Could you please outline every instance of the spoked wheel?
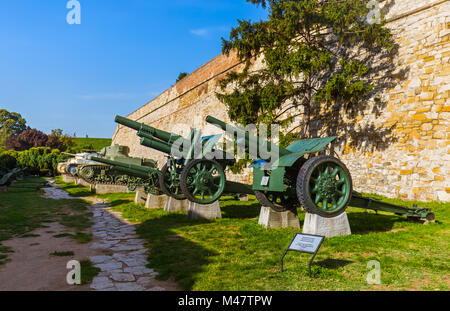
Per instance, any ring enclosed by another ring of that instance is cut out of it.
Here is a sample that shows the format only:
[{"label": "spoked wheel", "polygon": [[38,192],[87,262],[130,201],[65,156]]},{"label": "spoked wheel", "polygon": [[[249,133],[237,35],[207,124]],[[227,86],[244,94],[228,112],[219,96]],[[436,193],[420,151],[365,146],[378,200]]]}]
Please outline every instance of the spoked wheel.
[{"label": "spoked wheel", "polygon": [[223,193],[226,181],[226,177],[222,166],[217,162],[213,160],[203,159],[197,159],[189,162],[183,170],[181,177],[181,189],[187,198],[191,201],[200,204],[210,204],[218,200]]},{"label": "spoked wheel", "polygon": [[159,182],[159,174],[155,172],[148,178],[150,179],[145,180],[145,183],[144,188],[146,192],[151,194],[154,195],[161,195],[160,187]]},{"label": "spoked wheel", "polygon": [[350,173],[344,164],[336,158],[331,156],[321,155],[310,159],[301,167],[297,179],[297,183],[296,187],[298,199],[307,212],[317,214],[320,216],[329,218],[337,216],[344,212],[351,198],[352,192],[352,182]]},{"label": "spoked wheel", "polygon": [[161,174],[159,176],[159,185],[162,192],[167,195],[172,197],[177,200],[183,200],[187,198],[182,192],[180,186],[180,181],[181,173],[183,166],[175,163],[171,160],[171,165],[165,164],[161,170]]},{"label": "spoked wheel", "polygon": [[273,210],[277,212],[283,212],[288,210],[292,210],[296,208],[296,204],[295,203],[290,196],[283,192],[267,191],[254,191],[255,195],[258,200],[261,204],[261,205],[269,207]]}]

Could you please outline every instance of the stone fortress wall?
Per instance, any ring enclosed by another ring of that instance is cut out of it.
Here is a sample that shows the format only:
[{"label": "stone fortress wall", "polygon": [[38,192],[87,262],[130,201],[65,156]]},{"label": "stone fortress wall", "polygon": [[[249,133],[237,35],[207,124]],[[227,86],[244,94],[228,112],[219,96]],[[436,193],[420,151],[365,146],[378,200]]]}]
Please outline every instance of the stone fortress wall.
[{"label": "stone fortress wall", "polygon": [[[368,112],[354,120],[355,124],[364,124],[371,122],[377,126],[377,130],[391,128],[395,139],[384,148],[367,151],[348,144],[334,150],[335,154],[346,164],[352,175],[355,190],[370,193],[376,193],[392,197],[428,201],[433,200],[450,201],[450,99],[450,0],[388,0],[381,3],[390,6],[387,16],[388,26],[392,31],[399,47],[397,59],[392,60],[399,72],[405,69],[406,76],[399,79],[396,87],[386,90],[384,94],[387,104],[379,114]],[[139,109],[131,113],[127,117],[154,127],[186,136],[191,127],[202,129],[204,135],[222,133],[221,130],[206,123],[204,118],[209,114],[228,123],[226,108],[215,96],[215,92],[219,91],[219,82],[229,70],[239,70],[242,66],[234,56],[219,55]],[[113,137],[113,143],[128,145],[132,156],[149,157],[157,159],[161,167],[165,161],[164,154],[142,146],[134,131],[118,125]],[[243,174],[236,176],[229,175],[230,179],[251,183],[251,170],[246,170]],[[377,135],[369,135],[368,140],[372,139],[376,146]]]}]

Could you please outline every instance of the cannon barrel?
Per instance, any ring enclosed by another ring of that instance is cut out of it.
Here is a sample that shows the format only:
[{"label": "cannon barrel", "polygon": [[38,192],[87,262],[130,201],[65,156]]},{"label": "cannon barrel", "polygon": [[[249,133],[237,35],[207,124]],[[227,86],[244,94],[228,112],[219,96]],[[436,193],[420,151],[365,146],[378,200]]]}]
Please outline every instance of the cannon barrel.
[{"label": "cannon barrel", "polygon": [[153,168],[137,165],[125,163],[117,161],[110,160],[103,158],[95,157],[91,157],[91,160],[113,166],[122,171],[131,175],[136,175],[136,176],[145,178],[149,176],[150,174],[155,172],[157,170]]},{"label": "cannon barrel", "polygon": [[[218,127],[225,131],[230,130],[236,133],[238,137],[243,137],[245,141],[245,148],[246,152],[250,152],[250,145],[252,144],[257,147],[257,154],[252,154],[260,159],[259,150],[261,141],[262,142],[260,138],[252,135],[248,132],[233,126],[215,118],[211,116],[207,116],[205,121]],[[264,141],[267,145],[269,151],[273,150],[273,148],[278,148],[280,156],[291,154],[292,152],[268,141]]]},{"label": "cannon barrel", "polygon": [[69,155],[70,156],[75,157],[78,155],[74,154],[65,152],[61,152],[61,154]]},{"label": "cannon barrel", "polygon": [[140,144],[147,147],[155,149],[164,153],[178,157],[186,157],[187,153],[187,150],[183,150],[183,152],[179,151],[178,153],[172,154],[172,145],[159,140],[151,139],[150,139],[146,137],[142,137],[140,141]]},{"label": "cannon barrel", "polygon": [[162,131],[150,126],[143,123],[140,123],[117,115],[115,118],[115,122],[138,131],[142,131],[150,133],[153,136],[165,142],[169,143],[173,142],[181,137],[182,136],[178,135],[168,132]]}]

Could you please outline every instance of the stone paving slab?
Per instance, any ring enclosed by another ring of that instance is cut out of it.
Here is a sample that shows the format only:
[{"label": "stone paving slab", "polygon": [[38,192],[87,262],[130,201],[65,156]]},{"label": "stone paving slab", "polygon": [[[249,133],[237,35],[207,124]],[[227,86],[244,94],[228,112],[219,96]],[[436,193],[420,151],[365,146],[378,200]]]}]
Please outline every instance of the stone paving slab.
[{"label": "stone paving slab", "polygon": [[154,286],[155,277],[158,275],[154,270],[146,267],[148,263],[147,258],[147,250],[143,245],[145,240],[138,238],[134,225],[127,223],[120,219],[120,213],[110,211],[107,204],[97,204],[93,214],[93,230],[94,240],[90,247],[102,249],[112,254],[109,256],[95,256],[90,258],[96,267],[100,268],[101,272],[94,279],[91,285],[91,289],[101,291],[163,291],[167,289],[160,286]]}]

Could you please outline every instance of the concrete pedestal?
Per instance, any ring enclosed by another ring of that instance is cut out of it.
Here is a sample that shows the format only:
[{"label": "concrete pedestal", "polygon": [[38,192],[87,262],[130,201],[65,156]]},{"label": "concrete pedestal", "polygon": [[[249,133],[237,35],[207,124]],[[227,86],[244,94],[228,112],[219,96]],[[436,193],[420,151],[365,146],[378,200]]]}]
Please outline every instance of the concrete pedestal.
[{"label": "concrete pedestal", "polygon": [[136,203],[134,204],[145,204],[147,200],[147,195],[144,190],[140,189],[137,189],[134,202]]},{"label": "concrete pedestal", "polygon": [[164,210],[168,212],[173,212],[180,211],[187,212],[188,210],[188,200],[177,200],[171,197],[168,197],[168,198],[165,205]]},{"label": "concrete pedestal", "polygon": [[296,211],[290,211],[290,210],[283,212],[277,212],[271,209],[270,207],[262,206],[261,209],[258,223],[263,226],[267,228],[282,228],[291,227],[295,228],[300,229],[300,225],[297,213]]},{"label": "concrete pedestal", "polygon": [[0,186],[0,192],[8,192],[8,190],[7,186]]},{"label": "concrete pedestal", "polygon": [[248,195],[246,195],[241,197],[240,196],[239,201],[248,201],[249,200]]},{"label": "concrete pedestal", "polygon": [[215,203],[205,205],[199,204],[193,202],[189,202],[188,218],[191,219],[207,219],[222,218],[221,210],[220,208],[219,201],[213,202]]},{"label": "concrete pedestal", "polygon": [[75,178],[75,184],[78,185],[86,187],[90,187],[91,185],[91,184],[80,178]]},{"label": "concrete pedestal", "polygon": [[75,176],[74,178],[72,175],[65,174],[60,175],[62,176],[62,180],[67,183],[76,182]]},{"label": "concrete pedestal", "polygon": [[305,218],[303,229],[303,233],[319,235],[327,237],[341,236],[346,235],[350,235],[351,233],[350,225],[349,224],[347,215],[344,211],[344,213],[336,217],[330,218],[325,218],[315,214],[306,213]]},{"label": "concrete pedestal", "polygon": [[145,207],[150,209],[157,208],[164,208],[168,200],[168,198],[166,195],[162,195],[156,196],[157,195],[148,194],[147,197],[145,204]]},{"label": "concrete pedestal", "polygon": [[120,185],[114,185],[100,184],[96,184],[95,187],[95,193],[98,194],[118,193],[128,193],[129,191],[127,187],[128,186]]}]

